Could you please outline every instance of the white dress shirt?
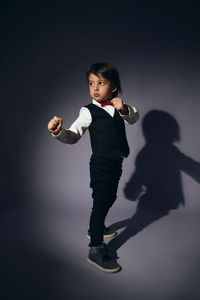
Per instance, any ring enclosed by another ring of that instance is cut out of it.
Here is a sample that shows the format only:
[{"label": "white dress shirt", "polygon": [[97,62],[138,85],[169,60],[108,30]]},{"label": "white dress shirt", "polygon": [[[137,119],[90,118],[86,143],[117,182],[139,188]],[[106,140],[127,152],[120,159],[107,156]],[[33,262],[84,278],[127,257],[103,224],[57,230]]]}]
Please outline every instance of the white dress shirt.
[{"label": "white dress shirt", "polygon": [[[92,117],[90,112],[88,108],[83,106],[80,110],[78,118],[73,122],[69,129],[66,129],[62,128],[58,135],[52,134],[53,137],[64,143],[71,144],[73,144],[77,142],[82,136],[89,127],[92,121]],[[126,104],[128,108],[129,113],[126,115],[122,115],[119,111],[119,113],[126,123],[133,124],[138,120],[139,116],[139,114],[136,108],[128,105]],[[100,103],[93,99],[92,98],[92,103],[100,107],[113,117],[115,112],[115,108],[111,105],[107,105],[102,107]]]}]

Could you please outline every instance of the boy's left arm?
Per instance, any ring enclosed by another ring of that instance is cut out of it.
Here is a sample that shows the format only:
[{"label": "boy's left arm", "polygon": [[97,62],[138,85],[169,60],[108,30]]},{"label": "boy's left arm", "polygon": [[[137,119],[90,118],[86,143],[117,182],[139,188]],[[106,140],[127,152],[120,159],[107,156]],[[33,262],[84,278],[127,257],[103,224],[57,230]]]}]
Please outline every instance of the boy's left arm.
[{"label": "boy's left arm", "polygon": [[121,116],[126,122],[130,124],[134,124],[139,118],[139,113],[137,109],[135,107],[125,104],[121,98],[113,98],[111,101],[116,110],[118,110]]}]

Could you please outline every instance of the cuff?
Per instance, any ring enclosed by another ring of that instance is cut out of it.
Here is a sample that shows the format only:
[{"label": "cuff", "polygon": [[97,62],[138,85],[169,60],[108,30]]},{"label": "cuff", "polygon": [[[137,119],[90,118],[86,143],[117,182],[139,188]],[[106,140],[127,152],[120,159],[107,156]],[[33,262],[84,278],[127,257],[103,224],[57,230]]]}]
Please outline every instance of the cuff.
[{"label": "cuff", "polygon": [[61,131],[56,135],[53,133],[51,133],[54,138],[60,137],[63,131],[63,129],[61,129]]},{"label": "cuff", "polygon": [[131,114],[131,108],[134,110],[134,113],[138,112],[137,111],[137,109],[133,107],[130,108],[130,106],[128,104],[124,103],[124,105],[126,105],[128,109],[128,114],[121,114],[119,111],[120,116],[124,117],[132,115]]}]

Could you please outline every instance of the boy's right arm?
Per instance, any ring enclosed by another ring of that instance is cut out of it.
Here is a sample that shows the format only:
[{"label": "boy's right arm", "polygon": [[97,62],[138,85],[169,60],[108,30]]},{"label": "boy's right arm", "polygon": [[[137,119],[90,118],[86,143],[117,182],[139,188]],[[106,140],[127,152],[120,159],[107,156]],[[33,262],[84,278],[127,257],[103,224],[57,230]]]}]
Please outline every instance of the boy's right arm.
[{"label": "boy's right arm", "polygon": [[85,107],[82,107],[79,114],[78,118],[72,124],[69,129],[66,129],[62,128],[63,119],[56,116],[55,116],[49,121],[48,125],[48,129],[52,134],[53,137],[60,141],[64,143],[71,144],[73,144],[77,142],[85,132],[90,125],[92,121],[92,118],[89,109]]}]

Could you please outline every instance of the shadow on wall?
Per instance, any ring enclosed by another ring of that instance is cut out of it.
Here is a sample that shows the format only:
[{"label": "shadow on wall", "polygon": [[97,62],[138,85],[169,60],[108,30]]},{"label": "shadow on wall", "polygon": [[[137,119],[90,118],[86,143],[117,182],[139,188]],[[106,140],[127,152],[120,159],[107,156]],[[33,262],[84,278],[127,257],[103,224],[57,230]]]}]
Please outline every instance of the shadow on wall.
[{"label": "shadow on wall", "polygon": [[116,252],[127,240],[158,219],[169,214],[170,210],[175,210],[181,205],[185,205],[181,179],[181,171],[183,171],[192,177],[198,182],[200,182],[200,163],[195,161],[181,152],[174,144],[176,142],[180,140],[180,131],[178,123],[173,116],[166,112],[158,110],[152,110],[145,115],[142,122],[142,129],[146,144],[137,155],[135,163],[135,170],[130,179],[126,184],[124,190],[125,197],[131,201],[138,201],[136,212],[131,218],[112,224],[112,228],[116,230],[122,228],[126,227],[117,237],[110,241],[108,245],[111,252],[116,254]]}]

